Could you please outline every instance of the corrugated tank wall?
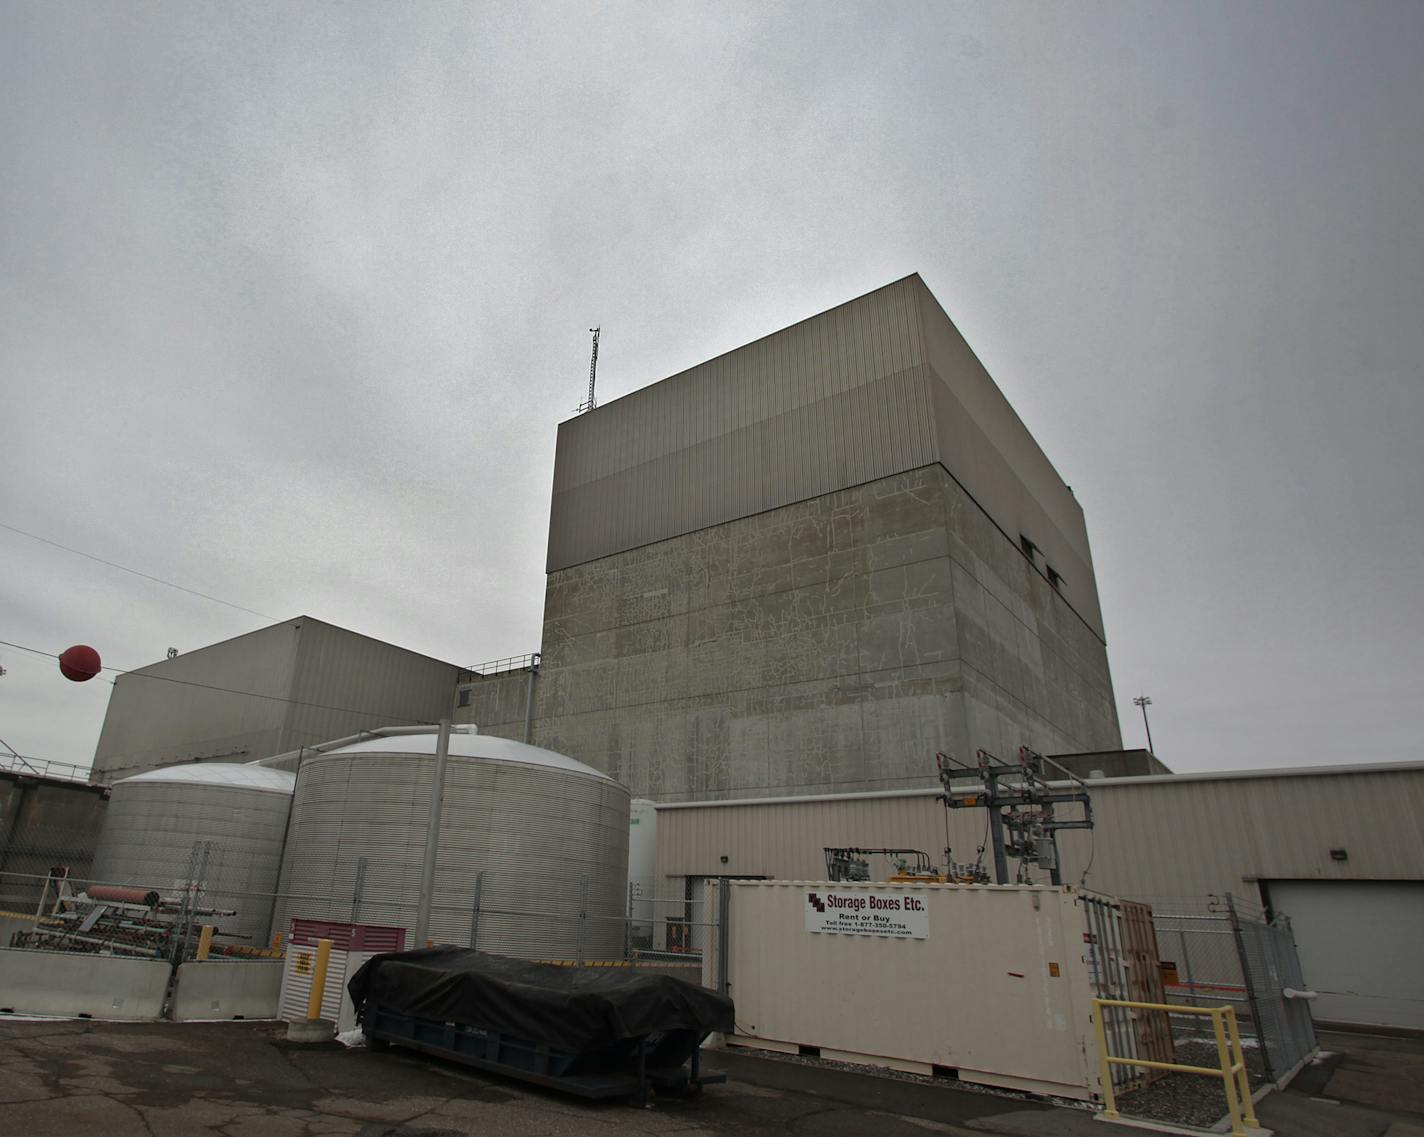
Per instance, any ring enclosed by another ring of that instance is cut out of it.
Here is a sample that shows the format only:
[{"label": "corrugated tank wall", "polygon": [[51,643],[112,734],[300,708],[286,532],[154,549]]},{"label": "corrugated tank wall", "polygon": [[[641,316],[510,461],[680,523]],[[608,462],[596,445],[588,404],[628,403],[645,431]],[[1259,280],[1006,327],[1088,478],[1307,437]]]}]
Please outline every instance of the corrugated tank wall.
[{"label": "corrugated tank wall", "polygon": [[181,894],[188,881],[197,880],[202,886],[198,906],[237,910],[236,918],[217,917],[214,922],[221,932],[253,947],[267,947],[291,796],[287,794],[224,786],[135,780],[114,785],[90,876],[97,882],[157,888],[164,895]]},{"label": "corrugated tank wall", "polygon": [[[430,935],[436,942],[464,945],[471,943],[477,876],[484,872],[477,946],[482,950],[531,958],[573,959],[581,947],[585,958],[622,958],[626,933],[629,794],[612,780],[564,770],[452,755],[447,764]],[[330,754],[304,760],[299,773],[275,927],[285,928],[294,916],[403,926],[414,936],[434,766],[432,757],[407,754]]]}]

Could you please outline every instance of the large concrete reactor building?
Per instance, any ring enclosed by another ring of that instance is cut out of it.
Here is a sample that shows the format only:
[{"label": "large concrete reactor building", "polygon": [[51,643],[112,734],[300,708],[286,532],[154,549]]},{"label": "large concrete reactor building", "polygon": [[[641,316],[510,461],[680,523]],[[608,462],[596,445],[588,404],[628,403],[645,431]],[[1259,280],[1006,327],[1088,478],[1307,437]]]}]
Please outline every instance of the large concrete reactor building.
[{"label": "large concrete reactor building", "polygon": [[516,675],[472,681],[461,690],[458,713],[492,733],[524,737],[527,691],[535,741],[611,773],[639,795],[673,801],[906,788],[933,784],[937,749],[970,758],[980,746],[1008,758],[1023,744],[1045,753],[1117,750],[1121,744],[1087,533],[1079,504],[917,274],[567,421],[559,428],[551,514],[541,668],[536,684]]}]

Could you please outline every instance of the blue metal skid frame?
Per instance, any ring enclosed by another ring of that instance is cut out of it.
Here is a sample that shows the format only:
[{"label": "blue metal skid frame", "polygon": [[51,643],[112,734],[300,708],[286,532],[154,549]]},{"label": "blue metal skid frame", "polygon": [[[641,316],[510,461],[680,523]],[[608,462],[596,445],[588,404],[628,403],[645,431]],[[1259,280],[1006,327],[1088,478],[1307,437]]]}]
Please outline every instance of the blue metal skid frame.
[{"label": "blue metal skid frame", "polygon": [[698,1091],[705,1085],[726,1082],[725,1074],[702,1074],[700,1067],[700,1044],[705,1035],[674,1039],[669,1035],[653,1035],[634,1040],[597,1056],[579,1054],[463,1024],[438,1022],[367,1007],[362,1028],[372,1049],[395,1045],[590,1099],[629,1097],[642,1106],[650,1101],[650,1088],[661,1092]]}]

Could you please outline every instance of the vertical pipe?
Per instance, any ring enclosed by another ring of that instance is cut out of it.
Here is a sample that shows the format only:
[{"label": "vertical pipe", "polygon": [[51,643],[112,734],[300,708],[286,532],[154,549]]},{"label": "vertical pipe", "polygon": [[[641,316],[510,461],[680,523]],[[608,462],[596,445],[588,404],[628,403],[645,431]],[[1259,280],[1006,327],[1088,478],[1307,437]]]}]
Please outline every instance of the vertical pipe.
[{"label": "vertical pipe", "polygon": [[722,877],[718,882],[717,972],[718,991],[725,996],[729,992],[729,930],[730,892],[728,878]]},{"label": "vertical pipe", "polygon": [[420,890],[413,939],[417,945],[424,945],[428,938],[431,911],[433,900],[435,874],[438,851],[445,775],[448,756],[451,722],[446,718],[440,720],[432,776],[430,808]]},{"label": "vertical pipe", "polygon": [[537,673],[538,663],[537,658],[531,658],[526,690],[526,708],[524,732],[524,744],[530,744],[532,736],[533,699],[535,677]]},{"label": "vertical pipe", "polygon": [[214,932],[214,926],[209,924],[202,927],[195,959],[202,962],[208,959]]},{"label": "vertical pipe", "polygon": [[485,872],[481,870],[476,875],[473,902],[473,906],[469,947],[474,950],[478,950],[478,940],[482,895],[485,876]]},{"label": "vertical pipe", "polygon": [[318,941],[317,953],[308,1000],[307,1020],[320,1019],[332,945],[332,941],[326,937]]},{"label": "vertical pipe", "polygon": [[584,966],[585,958],[585,938],[587,922],[588,876],[581,876],[579,886],[579,908],[577,916],[576,937],[576,966],[580,968]]}]

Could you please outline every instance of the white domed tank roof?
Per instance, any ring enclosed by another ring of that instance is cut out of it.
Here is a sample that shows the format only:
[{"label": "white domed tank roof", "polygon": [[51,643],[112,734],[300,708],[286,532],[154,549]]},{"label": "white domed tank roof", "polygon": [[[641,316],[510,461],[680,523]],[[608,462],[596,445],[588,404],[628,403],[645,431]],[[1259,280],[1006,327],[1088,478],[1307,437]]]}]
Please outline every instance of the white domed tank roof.
[{"label": "white domed tank roof", "polygon": [[267,942],[288,816],[295,787],[294,775],[253,765],[230,763],[186,763],[143,772],[114,782],[90,873],[96,882],[154,889],[165,895],[182,895],[190,883],[200,888],[195,902],[201,907],[236,911],[236,915],[216,918],[220,935],[238,936],[245,945],[261,947]]},{"label": "white domed tank roof", "polygon": [[[527,958],[621,959],[626,941],[630,794],[616,779],[567,755],[458,727],[450,733],[442,791],[433,901],[427,934],[437,942],[462,945]],[[397,729],[304,752],[298,770],[274,927],[284,932],[294,917],[392,925],[414,933],[431,815],[438,735],[434,727]]]},{"label": "white domed tank roof", "polygon": [[[500,737],[452,730],[448,745],[448,754],[452,757],[483,759],[500,762],[510,762],[578,774],[617,784],[616,780],[606,774],[563,754]],[[308,761],[341,755],[372,754],[434,756],[439,738],[433,730],[428,734],[405,734],[373,737],[332,750],[307,756]]]},{"label": "white domed tank roof", "polygon": [[165,783],[216,786],[290,795],[294,792],[296,778],[293,774],[250,764],[220,763],[187,763],[150,770],[115,781],[114,786],[136,783]]}]

